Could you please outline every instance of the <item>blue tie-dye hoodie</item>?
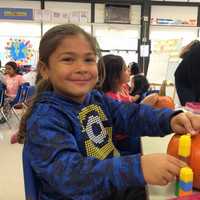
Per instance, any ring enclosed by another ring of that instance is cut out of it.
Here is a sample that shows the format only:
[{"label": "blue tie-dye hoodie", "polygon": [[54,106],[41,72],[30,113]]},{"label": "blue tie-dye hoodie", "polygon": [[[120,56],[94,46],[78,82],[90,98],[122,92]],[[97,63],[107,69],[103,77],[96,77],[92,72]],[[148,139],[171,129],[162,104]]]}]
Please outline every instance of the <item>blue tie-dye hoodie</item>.
[{"label": "blue tie-dye hoodie", "polygon": [[[37,180],[37,186],[39,195],[38,200],[66,200],[70,199],[79,200],[91,200],[114,199],[113,196],[133,186],[145,186],[145,181],[142,172],[139,154],[124,156],[120,156],[118,151],[113,144],[112,139],[113,134],[117,132],[127,133],[130,137],[149,136],[163,136],[170,133],[171,129],[169,124],[170,118],[174,112],[167,109],[157,110],[145,105],[129,104],[110,99],[99,92],[95,90],[88,94],[83,103],[78,103],[59,95],[54,92],[44,92],[35,105],[26,125],[26,139],[24,147],[24,152],[29,159],[31,167]],[[24,176],[28,176],[25,171]]]}]

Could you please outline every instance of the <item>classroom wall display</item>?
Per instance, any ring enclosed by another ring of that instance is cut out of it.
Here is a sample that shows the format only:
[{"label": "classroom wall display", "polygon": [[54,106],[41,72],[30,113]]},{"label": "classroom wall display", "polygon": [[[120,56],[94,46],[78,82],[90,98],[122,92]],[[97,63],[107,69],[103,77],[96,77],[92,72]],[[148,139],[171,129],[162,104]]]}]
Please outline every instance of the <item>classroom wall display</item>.
[{"label": "classroom wall display", "polygon": [[151,24],[154,25],[167,25],[182,26],[197,26],[197,20],[195,19],[190,19],[184,20],[180,19],[164,18],[151,18]]},{"label": "classroom wall display", "polygon": [[64,12],[53,11],[49,9],[39,10],[41,9],[34,9],[34,15],[33,20],[36,21],[40,21],[52,23],[85,23],[89,23],[89,14],[87,11],[81,10],[72,11]]},{"label": "classroom wall display", "polygon": [[9,61],[12,60],[16,61],[19,65],[36,65],[38,52],[39,38],[35,37],[31,38],[15,37],[11,37],[1,36],[0,39],[0,44],[1,48],[0,49],[2,53],[2,63],[4,63],[4,64]]},{"label": "classroom wall display", "polygon": [[30,41],[30,40],[23,39],[11,38],[6,42],[6,47],[4,48],[8,51],[7,52],[6,58],[7,58],[11,60],[15,60],[18,64],[23,65],[28,64],[31,60],[33,56],[33,50],[32,45]]},{"label": "classroom wall display", "polygon": [[166,5],[160,6],[161,5],[156,5],[151,7],[151,23],[152,25],[171,26],[188,26],[190,27],[197,26],[197,20],[198,10],[198,6],[164,6]]},{"label": "classroom wall display", "polygon": [[179,53],[182,46],[182,38],[177,39],[177,38],[175,39],[162,39],[154,40],[152,43],[152,49],[154,53],[167,53],[171,59],[177,59],[179,57]]},{"label": "classroom wall display", "polygon": [[0,8],[0,19],[13,20],[32,20],[33,18],[33,11],[32,9],[18,8]]}]

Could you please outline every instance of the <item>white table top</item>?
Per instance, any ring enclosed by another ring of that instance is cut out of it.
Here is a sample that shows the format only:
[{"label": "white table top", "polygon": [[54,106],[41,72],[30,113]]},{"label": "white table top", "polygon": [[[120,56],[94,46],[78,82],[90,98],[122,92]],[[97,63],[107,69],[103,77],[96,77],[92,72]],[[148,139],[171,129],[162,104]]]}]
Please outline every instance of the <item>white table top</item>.
[{"label": "white table top", "polygon": [[[160,153],[166,153],[168,144],[173,134],[163,137],[142,137],[142,142],[143,154]],[[176,197],[174,196],[175,186],[175,182],[173,183],[171,183],[166,186],[155,186],[149,185],[148,188],[149,196],[149,200],[165,200]]]}]

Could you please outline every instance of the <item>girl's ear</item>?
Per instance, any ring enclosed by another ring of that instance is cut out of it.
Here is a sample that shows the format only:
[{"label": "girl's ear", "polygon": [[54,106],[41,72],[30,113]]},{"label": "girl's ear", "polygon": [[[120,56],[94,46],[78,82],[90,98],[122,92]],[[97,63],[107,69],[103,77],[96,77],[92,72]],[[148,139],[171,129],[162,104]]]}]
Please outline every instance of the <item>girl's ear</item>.
[{"label": "girl's ear", "polygon": [[49,77],[48,72],[48,67],[47,66],[44,62],[40,61],[39,60],[38,66],[38,70],[44,80],[48,80]]}]

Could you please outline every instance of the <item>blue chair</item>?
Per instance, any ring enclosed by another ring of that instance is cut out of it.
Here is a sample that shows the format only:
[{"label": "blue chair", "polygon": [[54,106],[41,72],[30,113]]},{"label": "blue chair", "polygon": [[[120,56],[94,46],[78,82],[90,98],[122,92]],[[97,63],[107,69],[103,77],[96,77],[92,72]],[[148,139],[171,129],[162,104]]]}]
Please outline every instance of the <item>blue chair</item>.
[{"label": "blue chair", "polygon": [[24,180],[25,194],[26,200],[39,200],[39,187],[40,185],[37,179],[36,175],[31,166],[30,162],[30,158],[27,149],[28,151],[28,148],[25,143],[23,151],[23,166]]},{"label": "blue chair", "polygon": [[11,107],[11,109],[19,121],[20,118],[17,113],[15,109],[17,107],[15,106],[22,105],[24,108],[24,103],[27,97],[28,91],[28,87],[31,85],[28,82],[21,84],[18,89],[16,96],[10,103]]},{"label": "blue chair", "polygon": [[36,92],[36,87],[34,86],[28,86],[28,89],[25,101],[24,102],[24,106],[27,107],[28,107],[29,104],[31,99],[32,99]]},{"label": "blue chair", "polygon": [[0,112],[2,116],[5,120],[9,128],[11,128],[11,126],[8,121],[8,119],[5,114],[3,109],[5,97],[5,90],[6,88],[4,84],[0,83]]}]

